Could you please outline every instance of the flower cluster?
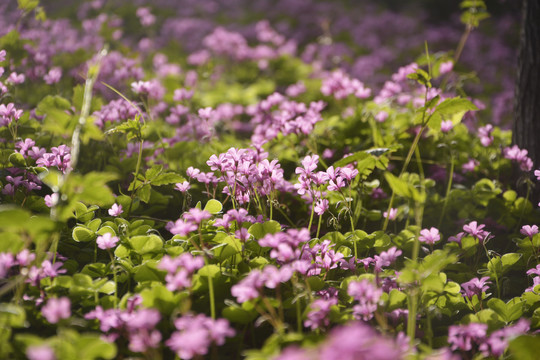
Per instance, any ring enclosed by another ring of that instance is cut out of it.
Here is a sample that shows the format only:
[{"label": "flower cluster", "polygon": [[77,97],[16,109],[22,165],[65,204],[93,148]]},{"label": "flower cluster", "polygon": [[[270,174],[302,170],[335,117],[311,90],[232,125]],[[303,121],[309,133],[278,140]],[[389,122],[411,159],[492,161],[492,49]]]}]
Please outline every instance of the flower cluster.
[{"label": "flower cluster", "polygon": [[360,99],[368,98],[371,94],[371,89],[365,87],[363,83],[357,79],[352,79],[341,70],[335,70],[322,80],[321,93],[326,96],[332,96],[338,100],[343,99],[350,95],[353,95]]},{"label": "flower cluster", "polygon": [[142,298],[138,295],[128,299],[126,310],[116,309],[104,309],[99,305],[92,311],[86,314],[85,318],[90,320],[95,318],[100,323],[99,327],[109,341],[115,341],[119,339],[127,339],[129,342],[129,349],[134,352],[144,352],[151,348],[155,348],[160,345],[162,338],[161,333],[155,328],[161,319],[159,311],[155,309],[137,308],[142,302]]},{"label": "flower cluster", "polygon": [[175,258],[165,255],[158,264],[158,268],[167,272],[165,279],[167,284],[167,288],[171,291],[181,290],[185,288],[189,288],[191,285],[191,277],[194,272],[204,266],[204,258],[200,256],[193,256],[189,253],[184,253]]},{"label": "flower cluster", "polygon": [[267,265],[261,270],[255,269],[249,272],[247,276],[236,284],[231,289],[231,294],[236,298],[239,303],[241,303],[258,298],[261,294],[263,287],[274,289],[281,283],[286,282],[292,277],[294,271],[292,267],[288,265],[285,265],[278,268],[272,265]]},{"label": "flower cluster", "polygon": [[303,360],[341,359],[346,360],[361,359],[384,360],[398,360],[404,358],[407,348],[405,341],[401,343],[384,337],[368,326],[360,322],[353,322],[353,323],[335,328],[329,335],[327,340],[314,349],[308,350],[302,349],[292,346],[285,349],[282,354],[275,358],[275,360]]},{"label": "flower cluster", "polygon": [[366,279],[358,281],[353,281],[348,284],[348,294],[353,297],[353,299],[359,303],[353,307],[353,315],[358,319],[362,319],[363,321],[367,321],[373,318],[373,315],[377,309],[378,303],[382,295],[383,291],[370,281]]},{"label": "flower cluster", "polygon": [[533,161],[527,156],[529,152],[525,149],[521,149],[516,145],[511,147],[507,147],[503,149],[503,154],[505,158],[513,161],[517,163],[522,171],[531,171],[533,167]]},{"label": "flower cluster", "polygon": [[513,325],[494,331],[488,337],[487,333],[488,325],[480,323],[472,323],[465,325],[450,325],[448,333],[448,341],[452,350],[469,351],[478,348],[485,357],[491,356],[498,357],[502,356],[508,346],[510,340],[529,331],[529,321],[522,319]]},{"label": "flower cluster", "polygon": [[207,354],[210,344],[223,345],[227,337],[233,337],[236,333],[229,325],[228,321],[224,319],[212,319],[202,314],[196,315],[188,314],[177,319],[173,322],[177,330],[172,335],[166,342],[166,345],[178,355],[181,359],[191,359],[198,356]]}]

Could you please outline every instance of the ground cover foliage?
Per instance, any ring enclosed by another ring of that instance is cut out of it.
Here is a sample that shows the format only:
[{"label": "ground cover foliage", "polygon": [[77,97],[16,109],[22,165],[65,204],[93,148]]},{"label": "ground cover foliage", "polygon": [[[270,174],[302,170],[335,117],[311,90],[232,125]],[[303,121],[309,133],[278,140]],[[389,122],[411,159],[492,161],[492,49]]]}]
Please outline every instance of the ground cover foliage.
[{"label": "ground cover foliage", "polygon": [[20,0],[1,4],[0,71],[0,358],[29,359],[384,359],[534,359],[540,347],[536,333],[540,326],[539,203],[533,190],[540,174],[525,151],[511,144],[510,119],[517,20],[513,14],[498,13],[492,23],[483,1],[464,1],[452,8],[456,18],[434,19],[426,0],[408,12],[396,12],[365,2],[299,1],[194,1],[110,2],[95,0],[73,4]]}]

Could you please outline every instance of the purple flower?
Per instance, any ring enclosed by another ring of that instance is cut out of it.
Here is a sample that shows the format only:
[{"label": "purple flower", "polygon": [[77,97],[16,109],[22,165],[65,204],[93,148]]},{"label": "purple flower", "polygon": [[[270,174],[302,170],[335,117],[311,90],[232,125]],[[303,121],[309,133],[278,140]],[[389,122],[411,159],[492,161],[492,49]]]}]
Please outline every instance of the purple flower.
[{"label": "purple flower", "polygon": [[486,226],[483,224],[478,225],[477,221],[473,221],[463,226],[463,230],[467,233],[481,241],[485,241],[489,234],[487,231],[486,231],[482,229]]},{"label": "purple flower", "polygon": [[164,343],[182,359],[191,359],[198,355],[204,355],[206,354],[211,343],[206,329],[202,328],[195,328],[188,331],[176,332],[172,334],[171,338]]},{"label": "purple flower", "polygon": [[353,315],[358,319],[366,321],[370,320],[377,309],[377,304],[384,291],[366,279],[350,282],[348,286],[348,294],[360,303],[353,307]]},{"label": "purple flower", "polygon": [[312,330],[328,326],[330,322],[329,316],[330,310],[333,305],[337,305],[338,299],[334,297],[327,299],[318,299],[314,300],[310,306],[310,310],[307,314],[307,318],[304,322],[304,325]]},{"label": "purple flower", "polygon": [[62,69],[59,67],[53,67],[43,78],[46,84],[51,85],[52,85],[59,82],[62,76]]},{"label": "purple flower", "polygon": [[326,199],[320,199],[316,202],[318,203],[315,205],[314,211],[318,216],[322,215],[328,210],[329,206],[329,201]]},{"label": "purple flower", "polygon": [[229,325],[228,321],[224,319],[220,319],[214,320],[202,314],[194,316],[192,315],[186,315],[175,320],[175,327],[178,329],[172,335],[170,339],[166,341],[166,345],[178,355],[181,359],[190,359],[198,355],[205,355],[208,351],[208,349],[212,343],[219,345],[224,345],[226,337],[230,337],[234,336],[235,332]]},{"label": "purple flower", "polygon": [[397,216],[398,210],[394,208],[391,208],[390,211],[390,215],[389,213],[385,211],[383,214],[383,216],[389,220],[395,220]]},{"label": "purple flower", "polygon": [[529,320],[522,318],[515,324],[492,332],[486,340],[480,344],[479,349],[485,357],[492,356],[498,358],[502,356],[508,346],[511,339],[524,334],[528,332],[530,328]]},{"label": "purple flower", "polygon": [[68,319],[71,315],[71,310],[70,308],[71,304],[69,298],[65,297],[59,298],[51,298],[47,303],[41,310],[42,314],[46,318],[48,322],[54,324],[58,322],[62,319]]},{"label": "purple flower", "polygon": [[122,205],[115,204],[111,205],[113,206],[108,210],[109,215],[112,216],[116,217],[122,214],[123,212]]},{"label": "purple flower", "polygon": [[53,194],[45,196],[44,199],[46,206],[50,208],[54,206],[57,202],[58,204],[59,197],[58,193],[53,193]]},{"label": "purple flower", "polygon": [[494,131],[493,125],[489,124],[487,125],[478,129],[478,134],[480,138],[481,144],[485,147],[490,146],[493,141],[494,140],[492,135],[493,129]]},{"label": "purple flower", "polygon": [[469,351],[473,349],[473,346],[481,344],[485,341],[488,325],[479,323],[472,323],[465,325],[450,325],[448,333],[448,342],[450,345],[452,350],[456,350]]},{"label": "purple flower", "polygon": [[446,120],[441,122],[441,132],[446,133],[448,133],[453,127],[453,122],[450,120]]},{"label": "purple flower", "polygon": [[539,233],[539,229],[537,225],[531,225],[533,226],[527,225],[523,225],[520,231],[521,235],[522,234],[529,237],[532,241],[533,236]]},{"label": "purple flower", "polygon": [[241,228],[235,232],[235,236],[240,240],[243,242],[245,242],[249,239],[250,235],[247,228]]},{"label": "purple flower", "polygon": [[232,286],[231,290],[231,294],[236,298],[239,303],[242,303],[255,298],[259,297],[260,291],[264,284],[265,279],[262,272],[259,270],[255,269],[251,271],[246,277],[236,284]]},{"label": "purple flower", "polygon": [[0,278],[6,278],[8,272],[11,267],[16,265],[15,259],[11,253],[0,253]]},{"label": "purple flower", "polygon": [[540,181],[540,170],[535,170],[534,172],[534,176],[535,176],[538,178],[536,179]]},{"label": "purple flower", "polygon": [[477,160],[473,159],[468,159],[470,160],[466,163],[462,165],[462,168],[463,172],[467,173],[468,172],[473,172],[479,164],[479,163]]},{"label": "purple flower", "polygon": [[507,147],[503,149],[503,154],[505,158],[512,160],[518,163],[522,171],[528,171],[532,170],[533,166],[533,161],[527,156],[529,152],[525,149],[521,149],[516,145],[511,147]]},{"label": "purple flower", "polygon": [[379,111],[375,116],[375,118],[377,121],[382,123],[383,122],[388,118],[389,114],[385,111]]},{"label": "purple flower", "polygon": [[27,350],[26,351],[26,356],[27,356],[29,360],[55,360],[56,358],[53,349],[48,346],[49,345],[43,344],[45,345],[37,345],[29,346]]},{"label": "purple flower", "polygon": [[176,183],[175,186],[175,190],[177,190],[183,193],[187,192],[190,188],[190,183],[186,181],[185,181],[181,183]]},{"label": "purple flower", "polygon": [[470,299],[475,295],[477,295],[479,300],[482,300],[482,295],[485,291],[489,289],[488,284],[491,284],[488,277],[483,277],[479,279],[478,278],[474,278],[469,281],[462,284],[461,285],[463,295],[468,297]]},{"label": "purple flower", "polygon": [[379,273],[382,269],[382,267],[386,267],[391,265],[402,253],[402,251],[397,248],[395,246],[383,252],[382,251],[380,255],[375,255],[373,259],[373,261],[375,264],[375,271]]},{"label": "purple flower", "polygon": [[529,269],[526,273],[528,275],[534,275],[532,274],[539,276],[540,276],[540,264],[536,266],[536,268]]},{"label": "purple flower", "polygon": [[192,222],[181,220],[183,219],[178,219],[176,222],[172,223],[173,222],[168,223],[166,228],[174,235],[177,235],[186,236],[191,232],[197,230],[198,226],[197,225],[192,223]]},{"label": "purple flower", "polygon": [[440,63],[439,67],[439,71],[440,75],[443,75],[452,71],[454,65],[452,60],[451,60],[444,62]]},{"label": "purple flower", "polygon": [[183,215],[184,219],[191,222],[195,224],[199,224],[204,220],[206,220],[211,218],[211,214],[207,211],[196,208],[193,208]]},{"label": "purple flower", "polygon": [[114,236],[110,233],[104,233],[106,234],[97,237],[96,241],[99,248],[105,250],[113,248],[116,246],[120,239],[118,237]]},{"label": "purple flower", "polygon": [[432,227],[429,229],[424,229],[420,231],[419,241],[422,242],[432,245],[436,242],[440,240],[440,236],[439,231],[437,228]]},{"label": "purple flower", "polygon": [[329,359],[352,360],[362,359],[383,360],[398,360],[403,358],[404,354],[395,342],[382,336],[377,333],[370,327],[360,322],[354,322],[350,324],[333,329],[326,341],[319,348],[316,353],[319,359]]}]

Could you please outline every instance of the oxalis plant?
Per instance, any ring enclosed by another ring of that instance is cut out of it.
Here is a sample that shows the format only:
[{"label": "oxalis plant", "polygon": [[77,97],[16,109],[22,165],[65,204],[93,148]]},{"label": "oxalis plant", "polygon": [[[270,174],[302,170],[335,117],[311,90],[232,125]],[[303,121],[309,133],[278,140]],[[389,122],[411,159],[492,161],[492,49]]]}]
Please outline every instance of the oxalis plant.
[{"label": "oxalis plant", "polygon": [[[462,1],[460,24],[426,25],[407,15],[346,3],[311,2],[309,8],[288,1],[269,6],[262,1],[246,2],[236,9],[205,1],[180,8],[176,2],[84,2],[61,9],[51,2],[21,0],[0,8],[0,96],[0,358],[13,359],[399,359],[536,359],[540,346],[536,333],[540,327],[540,215],[534,191],[540,172],[524,150],[511,143],[511,131],[505,130],[507,74],[513,65],[503,56],[495,60],[469,41],[491,45],[489,54],[512,52],[502,37],[485,35],[482,27],[488,15],[484,1]],[[389,30],[433,40],[403,48]],[[388,45],[382,56],[378,45],[384,40]],[[500,24],[513,18],[495,15]],[[324,19],[315,29],[311,19]],[[226,23],[223,13],[238,21]]]}]

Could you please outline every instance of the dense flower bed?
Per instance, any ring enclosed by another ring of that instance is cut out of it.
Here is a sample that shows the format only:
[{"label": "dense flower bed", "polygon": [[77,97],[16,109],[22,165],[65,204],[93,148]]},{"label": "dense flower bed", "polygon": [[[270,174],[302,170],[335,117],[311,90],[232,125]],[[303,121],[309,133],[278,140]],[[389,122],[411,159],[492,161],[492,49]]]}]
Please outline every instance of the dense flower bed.
[{"label": "dense flower bed", "polygon": [[463,1],[460,21],[431,24],[420,8],[413,16],[387,11],[371,5],[318,1],[232,1],[226,5],[211,1],[166,1],[110,2],[95,0],[65,7],[46,2],[21,0],[0,5],[0,298],[0,357],[22,359],[229,359],[425,359],[534,358],[539,350],[537,331],[540,327],[540,214],[534,190],[540,174],[526,152],[511,143],[509,124],[515,50],[502,39],[514,36],[518,25],[512,14],[497,17],[497,34],[488,37],[482,31],[486,10],[482,1]]}]

